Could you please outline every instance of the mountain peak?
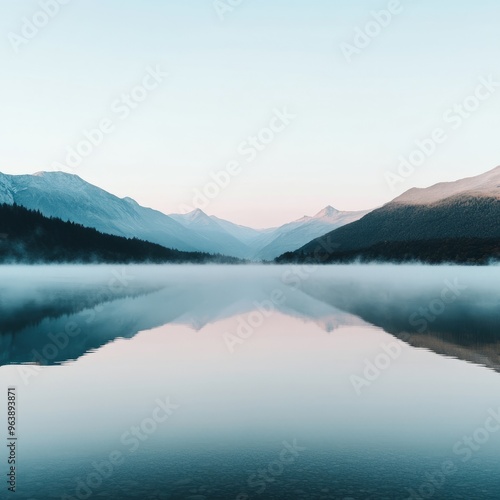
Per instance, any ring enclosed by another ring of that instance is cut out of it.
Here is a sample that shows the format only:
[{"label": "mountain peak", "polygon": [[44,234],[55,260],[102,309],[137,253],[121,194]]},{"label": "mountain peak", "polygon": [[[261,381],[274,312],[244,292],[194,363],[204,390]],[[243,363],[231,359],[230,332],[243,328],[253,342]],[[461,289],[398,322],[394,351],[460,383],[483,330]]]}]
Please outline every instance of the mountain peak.
[{"label": "mountain peak", "polygon": [[127,202],[131,204],[132,205],[138,206],[139,205],[136,200],[135,200],[132,198],[127,196],[127,197],[122,198],[122,200]]},{"label": "mountain peak", "polygon": [[208,215],[202,210],[198,208],[197,208],[192,211],[186,214],[186,218],[190,220],[194,220],[199,219],[203,217],[208,217]]},{"label": "mountain peak", "polygon": [[318,218],[331,217],[339,213],[339,211],[331,206],[329,205],[315,215],[314,218]]},{"label": "mountain peak", "polygon": [[169,216],[173,218],[179,222],[187,227],[200,226],[207,226],[218,225],[215,221],[202,210],[197,208],[190,212],[183,214],[173,214]]}]

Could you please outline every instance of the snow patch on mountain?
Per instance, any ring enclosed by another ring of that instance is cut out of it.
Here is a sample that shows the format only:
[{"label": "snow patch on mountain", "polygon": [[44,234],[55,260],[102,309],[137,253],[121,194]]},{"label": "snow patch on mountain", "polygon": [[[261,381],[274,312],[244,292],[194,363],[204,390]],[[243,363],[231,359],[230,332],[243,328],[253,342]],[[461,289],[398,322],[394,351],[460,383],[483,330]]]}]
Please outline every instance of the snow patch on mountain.
[{"label": "snow patch on mountain", "polygon": [[390,203],[396,203],[412,205],[426,205],[436,203],[451,197],[461,195],[465,195],[485,197],[490,197],[500,199],[500,166],[492,170],[480,175],[463,179],[453,182],[447,182],[439,183],[428,188],[413,188],[407,191]]}]

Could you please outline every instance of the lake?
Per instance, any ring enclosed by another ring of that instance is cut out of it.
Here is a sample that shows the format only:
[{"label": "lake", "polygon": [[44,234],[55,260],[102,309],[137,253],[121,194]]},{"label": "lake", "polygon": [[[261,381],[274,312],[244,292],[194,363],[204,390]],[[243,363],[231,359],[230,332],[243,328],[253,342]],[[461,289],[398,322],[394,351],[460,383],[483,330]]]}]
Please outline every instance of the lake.
[{"label": "lake", "polygon": [[[342,266],[185,266],[0,266],[0,326],[1,434],[5,443],[7,389],[13,387],[16,395],[16,498],[29,499],[268,499],[498,499],[500,484],[500,267],[355,265]],[[1,473],[7,474],[8,449],[3,445]]]}]

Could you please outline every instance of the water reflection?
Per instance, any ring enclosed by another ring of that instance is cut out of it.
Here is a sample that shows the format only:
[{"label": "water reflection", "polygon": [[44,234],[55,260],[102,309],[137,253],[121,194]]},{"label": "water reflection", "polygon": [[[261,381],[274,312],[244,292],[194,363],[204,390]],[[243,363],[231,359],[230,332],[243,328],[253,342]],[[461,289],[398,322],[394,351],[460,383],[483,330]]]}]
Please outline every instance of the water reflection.
[{"label": "water reflection", "polygon": [[188,325],[195,330],[228,318],[246,318],[253,310],[267,320],[266,310],[314,322],[329,333],[344,325],[375,325],[415,346],[500,370],[500,289],[497,285],[500,267],[480,268],[405,266],[262,267],[200,266],[130,267],[62,267],[40,268],[0,268],[0,362],[4,364],[33,363],[52,365],[76,359],[118,338],[130,338],[139,332],[168,324]]},{"label": "water reflection", "polygon": [[[298,268],[265,266],[223,267],[61,267],[49,268],[0,268],[0,347],[2,383],[18,386],[22,421],[22,459],[19,464],[20,498],[77,498],[91,496],[96,498],[217,499],[353,499],[408,498],[408,488],[418,489],[445,460],[453,460],[458,471],[431,498],[498,498],[498,432],[485,441],[466,464],[454,450],[456,442],[480,429],[492,411],[499,413],[500,377],[478,363],[498,370],[499,268],[348,266]],[[367,360],[373,361],[388,343],[399,345],[402,353],[358,394],[351,377],[364,375]],[[258,476],[275,462],[287,441],[305,449],[268,481]],[[157,425],[151,420],[159,401],[179,404],[172,417]],[[95,474],[116,450],[122,454],[123,462],[101,476],[96,487]],[[132,430],[140,426],[144,440],[131,439]],[[12,366],[33,361],[49,367]],[[394,343],[394,336],[406,339],[408,344]]]}]

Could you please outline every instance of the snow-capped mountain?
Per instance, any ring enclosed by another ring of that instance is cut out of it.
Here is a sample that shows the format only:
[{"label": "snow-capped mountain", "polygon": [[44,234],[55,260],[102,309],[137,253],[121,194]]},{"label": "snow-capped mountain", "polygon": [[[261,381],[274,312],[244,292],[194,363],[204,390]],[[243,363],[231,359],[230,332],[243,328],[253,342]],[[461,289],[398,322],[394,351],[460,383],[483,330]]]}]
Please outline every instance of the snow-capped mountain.
[{"label": "snow-capped mountain", "polygon": [[[500,238],[500,166],[481,175],[452,182],[440,183],[430,187],[421,189],[412,188],[382,207],[372,211],[360,220],[337,229],[319,238],[312,240],[293,255],[284,257],[285,261],[313,260],[313,256],[318,248],[328,248],[328,241],[334,241],[336,245],[335,251],[330,252],[331,257],[349,252],[354,256],[389,256],[394,259],[427,259],[440,257],[449,261],[466,261],[476,262],[491,254],[491,244],[484,240],[490,238]],[[437,242],[439,248],[429,256],[427,249]],[[470,239],[466,244],[463,239]],[[415,242],[420,242],[419,248]]]},{"label": "snow-capped mountain", "polygon": [[313,217],[305,216],[298,220],[287,224],[277,229],[272,233],[263,237],[260,241],[263,245],[261,250],[256,254],[256,258],[260,260],[271,260],[285,252],[296,250],[320,235],[322,236],[335,229],[360,219],[370,211],[359,211],[353,212],[339,211],[329,205]]},{"label": "snow-capped mountain", "polygon": [[190,251],[198,250],[195,240],[183,226],[163,213],[141,206],[129,198],[121,199],[103,190],[84,181],[78,176],[61,172],[41,172],[36,174],[15,176],[3,175],[0,179],[0,191],[9,203],[16,203],[27,208],[40,211],[42,215],[56,217],[94,228],[105,233],[128,237],[136,237],[175,249]]},{"label": "snow-capped mountain", "polygon": [[340,212],[328,206],[313,217],[305,217],[277,228],[255,229],[243,226],[209,215],[198,209],[186,214],[169,215],[140,205],[131,198],[120,198],[85,181],[76,175],[60,172],[40,172],[33,175],[8,175],[0,173],[0,203],[17,204],[33,210],[39,210],[43,215],[77,223],[110,234],[127,237],[135,237],[171,248],[180,250],[216,253],[252,260],[270,260],[286,251],[293,251],[313,239],[321,236],[336,228],[362,217],[367,212]]},{"label": "snow-capped mountain", "polygon": [[[329,205],[314,216],[305,216],[298,220],[286,224],[277,228],[258,230],[239,225],[213,216],[209,216],[199,209],[187,214],[175,214],[170,217],[192,230],[205,237],[207,241],[211,241],[215,248],[219,249],[221,244],[227,254],[258,261],[265,260],[271,260],[285,252],[296,250],[316,237],[321,236],[337,228],[361,218],[370,211],[354,212],[340,212]],[[209,247],[204,251],[211,251]]]},{"label": "snow-capped mountain", "polygon": [[500,166],[499,166],[487,172],[473,177],[461,179],[457,181],[439,183],[427,188],[413,188],[407,191],[397,198],[393,200],[393,203],[412,205],[426,205],[442,201],[453,196],[464,196],[500,199]]}]

